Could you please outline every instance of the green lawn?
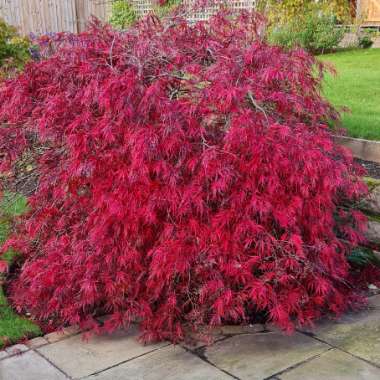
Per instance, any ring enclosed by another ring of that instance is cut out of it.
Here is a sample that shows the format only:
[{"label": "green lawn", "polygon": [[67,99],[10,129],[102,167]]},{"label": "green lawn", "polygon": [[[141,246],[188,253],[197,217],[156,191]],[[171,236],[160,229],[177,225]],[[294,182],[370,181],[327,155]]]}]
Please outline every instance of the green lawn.
[{"label": "green lawn", "polygon": [[[9,306],[7,301],[4,295],[3,290],[0,285],[0,349],[6,341],[15,342],[24,337],[29,337],[39,335],[41,332],[38,326],[30,321],[15,314]],[[7,193],[0,205],[0,244],[2,244],[6,238],[9,232],[12,218],[25,212],[27,205],[26,199],[21,196],[17,196]],[[2,259],[6,259],[10,263],[16,254],[10,250]]]},{"label": "green lawn", "polygon": [[343,126],[347,129],[350,136],[364,138],[374,140],[380,140],[380,49],[368,49],[339,52],[318,57],[322,60],[333,63],[339,76],[335,77],[328,75],[324,86],[324,94],[336,107],[346,106],[350,109],[352,113],[343,115]]}]

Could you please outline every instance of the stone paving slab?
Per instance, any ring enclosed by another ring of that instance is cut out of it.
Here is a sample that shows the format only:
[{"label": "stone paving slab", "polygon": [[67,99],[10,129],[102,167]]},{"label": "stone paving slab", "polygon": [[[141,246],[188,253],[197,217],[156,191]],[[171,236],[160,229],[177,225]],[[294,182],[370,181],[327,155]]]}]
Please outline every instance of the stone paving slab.
[{"label": "stone paving slab", "polygon": [[170,346],[155,351],[95,375],[86,378],[86,380],[125,380],[129,379],[134,380],[221,380],[232,380],[233,378],[216,368],[179,346]]},{"label": "stone paving slab", "polygon": [[380,293],[379,295],[373,296],[369,298],[369,306],[371,309],[380,310]]},{"label": "stone paving slab", "polygon": [[3,350],[1,351],[0,352],[0,360],[5,358],[8,357],[8,353],[4,350]]},{"label": "stone paving slab", "polygon": [[28,351],[29,348],[26,345],[22,344],[17,344],[12,346],[11,346],[5,349],[5,351],[9,354],[7,355],[12,355],[19,354],[23,352]]},{"label": "stone paving slab", "polygon": [[12,356],[0,361],[0,380],[65,380],[69,379],[65,375],[34,351],[29,351],[19,355]]},{"label": "stone paving slab", "polygon": [[331,345],[349,353],[376,364],[380,366],[380,315],[379,310],[370,309],[359,313],[351,313],[344,315],[338,322],[326,321],[318,325],[314,333],[317,338]]},{"label": "stone paving slab", "polygon": [[75,379],[85,377],[139,356],[155,350],[169,344],[164,342],[159,344],[145,346],[137,341],[137,331],[131,329],[129,332],[119,331],[111,335],[93,337],[88,341],[84,341],[82,335],[76,335],[60,341],[38,348],[38,351],[56,366],[62,369],[64,373]]},{"label": "stone paving slab", "polygon": [[380,380],[380,369],[350,355],[336,349],[333,349],[306,363],[277,377],[281,380],[298,380],[302,379],[313,380],[319,380],[323,379],[334,380]]},{"label": "stone paving slab", "polygon": [[224,370],[242,380],[261,380],[274,375],[288,368],[329,350],[329,346],[314,339],[296,332],[293,336],[287,336],[274,332],[253,335],[242,335],[236,336],[224,341],[219,342],[205,350],[205,357],[216,366]]},{"label": "stone paving slab", "polygon": [[128,332],[118,332],[112,335],[93,338],[85,342],[81,335],[69,336],[77,331],[73,329],[65,331],[58,342],[49,342],[43,338],[38,338],[23,345],[16,345],[0,352],[0,380],[131,380],[247,380],[321,380],[380,380],[380,295],[370,297],[368,309],[358,313],[346,314],[339,322],[327,321],[320,323],[315,331],[298,332],[291,336],[286,336],[270,326],[266,326],[272,332],[264,332],[252,327],[225,326],[215,333],[216,342],[212,345],[206,346],[198,344],[189,348],[186,344],[174,346],[164,342],[160,344],[145,346],[137,341],[137,331],[136,326]]}]

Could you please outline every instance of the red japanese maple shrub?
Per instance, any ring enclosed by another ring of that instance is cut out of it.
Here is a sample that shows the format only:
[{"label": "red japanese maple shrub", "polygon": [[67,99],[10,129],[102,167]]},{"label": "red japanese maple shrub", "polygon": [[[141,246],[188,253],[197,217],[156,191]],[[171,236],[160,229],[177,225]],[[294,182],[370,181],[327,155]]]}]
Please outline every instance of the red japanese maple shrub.
[{"label": "red japanese maple shrub", "polygon": [[30,212],[6,247],[13,246],[22,252],[24,263],[10,287],[11,300],[18,310],[27,310],[40,320],[53,319],[58,326],[77,323],[94,328],[96,312],[110,315],[101,330],[110,331],[138,319],[146,340],[167,339],[178,341],[184,337],[184,326],[199,328],[229,323],[245,323],[262,314],[282,328],[290,331],[297,324],[310,323],[325,313],[339,314],[359,300],[349,279],[349,267],[346,256],[362,239],[365,218],[346,206],[366,192],[350,155],[334,143],[326,123],[337,118],[337,113],[319,94],[324,69],[313,57],[301,50],[288,52],[269,46],[257,36],[262,21],[258,15],[246,13],[235,16],[222,11],[208,22],[191,25],[178,18],[163,23],[151,16],[132,29],[123,33],[95,24],[88,31],[77,36],[62,34],[45,44],[49,57],[28,66],[22,75],[5,83],[0,90],[0,118],[7,126],[0,129],[3,154],[2,168],[7,170],[28,145],[28,136],[35,133],[44,150],[38,162],[40,177],[39,189],[30,199]]}]

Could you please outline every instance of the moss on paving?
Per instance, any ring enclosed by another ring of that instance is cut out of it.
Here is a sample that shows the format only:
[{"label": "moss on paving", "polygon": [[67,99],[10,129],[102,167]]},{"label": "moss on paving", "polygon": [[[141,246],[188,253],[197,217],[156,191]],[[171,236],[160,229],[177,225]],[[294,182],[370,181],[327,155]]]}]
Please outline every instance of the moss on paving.
[{"label": "moss on paving", "polygon": [[325,96],[337,107],[347,106],[352,112],[343,114],[342,121],[350,136],[374,140],[380,140],[380,49],[362,49],[360,50],[343,51],[337,53],[324,55],[319,57],[322,61],[332,63],[335,67],[338,75],[335,77],[331,75],[327,75],[323,90]]},{"label": "moss on paving", "polygon": [[[13,343],[25,337],[30,337],[39,335],[41,332],[39,327],[31,321],[16,314],[9,305],[4,293],[3,289],[0,285],[0,348],[7,343]],[[4,242],[10,231],[12,220],[14,217],[23,214],[27,209],[27,201],[23,196],[7,193],[0,204],[0,245]],[[16,253],[12,251],[8,251],[1,259],[6,261],[10,264],[16,255]]]}]

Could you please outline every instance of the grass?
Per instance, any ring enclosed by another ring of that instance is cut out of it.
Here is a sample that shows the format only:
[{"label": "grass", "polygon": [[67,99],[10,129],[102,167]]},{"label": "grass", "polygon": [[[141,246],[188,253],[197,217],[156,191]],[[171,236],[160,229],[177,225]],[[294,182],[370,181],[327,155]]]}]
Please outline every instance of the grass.
[{"label": "grass", "polygon": [[[9,305],[3,291],[2,287],[0,285],[0,349],[7,343],[13,343],[25,337],[30,337],[39,335],[41,332],[38,326],[31,321],[16,314]],[[27,200],[22,196],[7,193],[0,204],[0,245],[4,242],[10,231],[12,218],[22,214],[27,210]],[[11,263],[17,253],[9,251],[1,258]]]},{"label": "grass", "polygon": [[351,111],[351,113],[345,113],[342,118],[343,126],[347,129],[350,136],[374,140],[380,140],[380,49],[364,49],[358,50],[346,51],[320,56],[320,60],[332,63],[336,68],[338,75],[337,77],[328,75],[325,82],[324,89],[325,96],[337,107],[347,106]]}]

